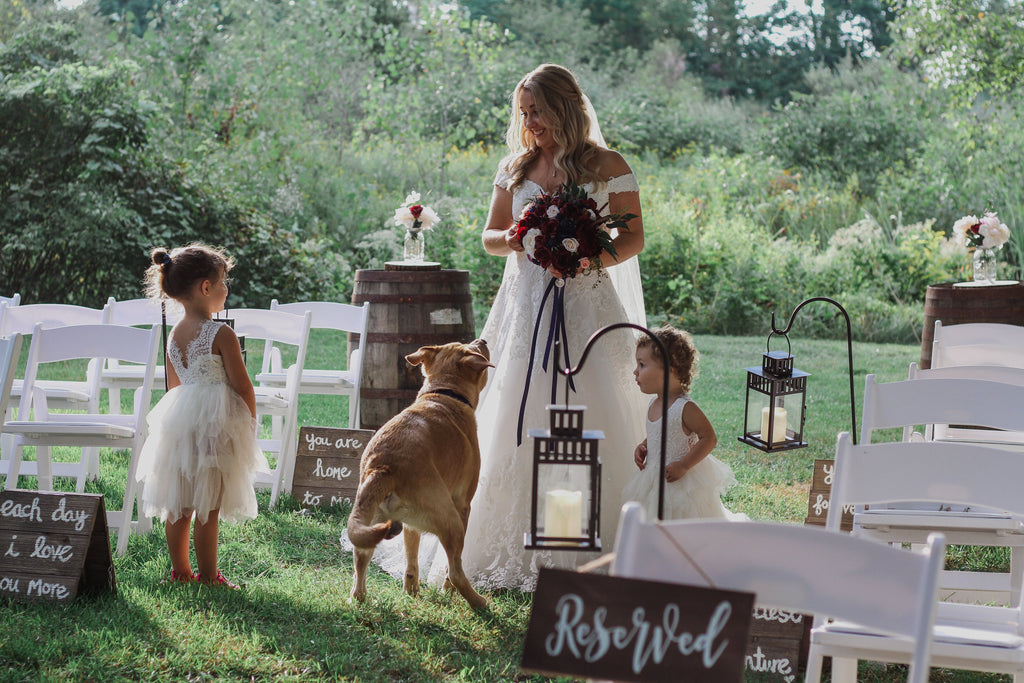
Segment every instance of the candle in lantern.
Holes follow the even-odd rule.
[[[785,408],[775,406],[772,435],[772,444],[784,442],[786,438],[787,420],[787,416]],[[761,439],[767,443],[768,439],[770,407],[762,408],[761,429]]]
[[[545,498],[545,518],[544,535],[551,537],[576,537],[580,535],[582,514],[582,491],[574,490],[555,489],[547,492]]]

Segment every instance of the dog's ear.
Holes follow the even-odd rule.
[[[438,350],[440,348],[436,346],[425,346],[420,348],[415,352],[406,356],[405,359],[412,365],[419,365],[422,363],[432,361]]]
[[[473,353],[469,353],[463,358],[461,362],[469,367],[473,371],[478,373],[484,371],[489,367],[495,367],[487,358],[480,354],[475,352]]]

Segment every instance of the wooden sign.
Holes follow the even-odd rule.
[[[322,427],[304,426],[299,430],[299,439],[292,481],[292,494],[303,507],[320,507],[346,503],[350,505],[354,501],[359,481],[359,466],[362,453],[373,434],[374,430],[357,430]]]
[[[103,495],[97,494],[81,494],[12,490],[0,492],[0,595],[16,600],[49,600],[68,603],[81,592],[116,591]]]
[[[814,467],[808,503],[808,512],[805,521],[807,525],[825,526],[830,504],[832,482],[835,464],[833,460],[818,459],[814,461]],[[844,506],[839,528],[843,531],[852,531],[854,506]]]
[[[545,568],[539,572],[521,664],[523,669],[550,675],[567,675],[624,681],[687,681],[691,683],[743,682],[744,658],[754,599],[754,594]]]
[[[756,674],[759,680],[776,680],[789,683],[796,680],[801,664],[801,654],[805,630],[811,621],[811,616],[783,610],[755,607],[753,614],[745,661],[747,671],[752,674]]]

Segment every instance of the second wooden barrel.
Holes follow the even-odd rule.
[[[422,382],[421,367],[409,365],[404,357],[422,346],[447,343],[455,341],[468,342],[476,338],[469,281],[469,271],[432,269],[389,270],[357,270],[354,276],[353,304],[369,303],[367,341],[359,340],[359,347],[364,355],[361,386],[360,423],[363,429],[376,429],[413,402]]]
[[[1024,325],[1024,284],[1016,282],[1011,284],[980,286],[956,286],[949,284],[929,285],[926,292],[924,326],[922,332],[921,368],[930,368],[935,321],[941,319],[943,326],[967,323],[998,323]]]

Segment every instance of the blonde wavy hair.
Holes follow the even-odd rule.
[[[511,97],[510,123],[505,136],[510,153],[501,163],[512,179],[510,191],[520,186],[540,156],[540,150],[532,133],[525,127],[519,104],[521,93],[526,90],[532,94],[545,124],[552,133],[558,148],[554,160],[556,168],[564,173],[569,182],[579,184],[604,182],[596,173],[596,160],[599,148],[590,138],[591,122],[587,112],[583,93],[574,75],[566,68],[553,64],[542,64],[525,76],[517,85]]]
[[[689,333],[669,325],[665,325],[653,331],[654,335],[661,341],[667,351],[669,368],[673,371],[680,380],[681,388],[684,393],[689,393],[693,381],[696,377],[699,354]],[[649,336],[641,335],[637,342],[637,349],[650,348],[654,359],[659,364],[663,362],[657,345]]]

